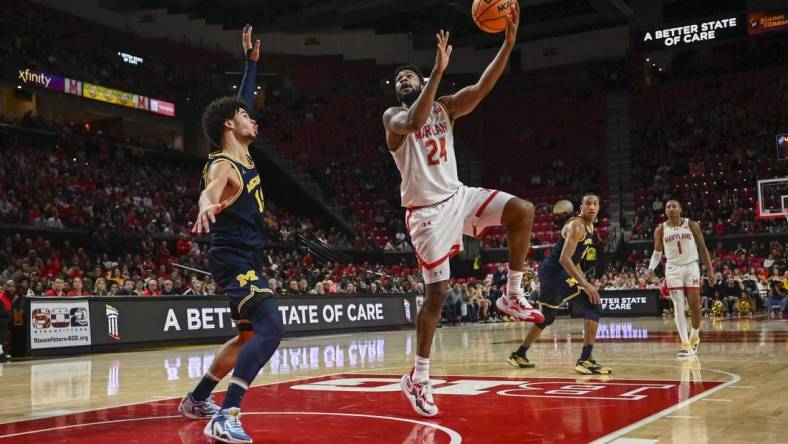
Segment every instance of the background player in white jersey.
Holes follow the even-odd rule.
[[[702,230],[696,222],[681,217],[682,207],[677,200],[669,200],[664,208],[668,220],[657,227],[654,234],[655,247],[649,266],[649,273],[653,273],[654,269],[659,265],[663,252],[666,256],[665,279],[674,307],[675,322],[682,342],[682,346],[678,354],[679,358],[695,356],[700,342],[699,331],[701,322],[700,273],[698,264],[699,252],[711,281],[715,279],[710,255],[704,241]],[[691,333],[688,339],[687,322],[685,312],[685,294],[689,303],[692,327]]]
[[[544,318],[540,312],[531,307],[522,295],[521,282],[533,224],[534,208],[531,203],[500,191],[466,187],[458,179],[452,132],[452,125],[456,119],[471,112],[491,90],[504,70],[515,43],[520,10],[516,7],[508,23],[504,44],[476,84],[464,88],[452,95],[435,98],[442,75],[447,66],[452,49],[448,42],[449,34],[443,31],[436,35],[438,42],[436,60],[428,84],[424,84],[423,76],[417,67],[408,64],[395,71],[395,87],[400,106],[390,108],[382,115],[388,146],[402,177],[401,190],[402,206],[406,208],[406,222],[426,285],[426,297],[417,318],[417,351],[414,369],[402,378],[402,389],[416,412],[423,416],[434,416],[439,412],[432,397],[429,381],[429,358],[434,333],[447,293],[450,274],[449,259],[461,251],[463,234],[482,238],[485,228],[502,224],[508,228],[509,252],[508,294],[498,300],[497,307],[509,315],[525,321],[541,322]]]

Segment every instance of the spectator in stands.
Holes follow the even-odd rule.
[[[727,314],[731,316],[734,312],[734,306],[739,300],[743,289],[740,283],[731,277],[727,279],[727,280],[721,291],[723,303],[725,304]]]
[[[125,279],[123,283],[123,287],[119,289],[116,295],[123,296],[135,296],[138,294],[134,290],[134,281],[131,279]]]
[[[786,310],[786,304],[788,301],[788,297],[781,282],[774,280],[770,282],[768,297],[766,301],[767,312],[770,317],[774,317],[775,315],[773,308],[779,307],[779,316],[782,317]]]
[[[109,291],[107,287],[105,277],[98,277],[95,281],[92,296],[110,296]]]
[[[12,316],[13,304],[17,298],[15,280],[7,280],[4,285],[3,292],[0,292],[0,363],[8,362],[9,358],[7,351],[10,341],[6,341],[6,337],[10,330]]]
[[[61,276],[57,276],[54,281],[52,288],[43,295],[46,296],[52,296],[63,297],[68,296],[64,289],[65,287],[65,279]]]
[[[158,282],[156,278],[151,278],[147,280],[145,289],[140,296],[150,296],[159,295],[162,293],[158,288]]]
[[[163,282],[162,286],[161,295],[174,295],[174,284],[172,280],[170,279],[165,279]]]
[[[81,277],[74,277],[72,280],[72,290],[67,293],[67,296],[73,297],[74,296],[87,296],[90,294],[85,290],[83,288],[83,283]]]

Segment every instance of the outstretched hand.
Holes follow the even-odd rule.
[[[511,14],[506,16],[507,22],[507,26],[505,32],[505,42],[513,46],[516,42],[516,36],[519,25],[520,15],[519,1],[515,1],[512,10]]]
[[[434,69],[433,69],[436,74],[442,73],[448,65],[453,46],[448,44],[449,32],[441,30],[437,35],[436,33],[437,45],[437,51]]]
[[[261,42],[258,38],[255,42],[254,47],[252,44],[252,32],[253,28],[250,24],[246,24],[243,29],[242,42],[244,53],[248,59],[256,62],[259,60],[260,52],[260,48]]]

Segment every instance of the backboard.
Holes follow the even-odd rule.
[[[756,217],[760,219],[781,218],[788,214],[788,206],[785,205],[788,203],[788,177],[771,179],[758,180],[758,204],[756,210]]]

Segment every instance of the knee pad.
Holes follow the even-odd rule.
[[[557,312],[556,309],[542,305],[540,308],[545,318],[543,322],[534,324],[540,329],[544,329],[550,325],[555,322]]]
[[[601,305],[597,304],[593,304],[589,303],[585,313],[584,319],[598,322],[601,317]]]

